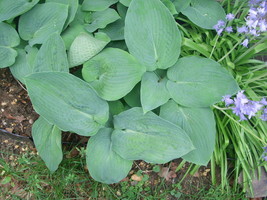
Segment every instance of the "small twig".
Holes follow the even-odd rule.
[[[15,79],[22,88],[26,91],[27,91],[27,90],[19,80]]]

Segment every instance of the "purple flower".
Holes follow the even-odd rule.
[[[230,13],[226,15],[226,19],[229,20],[229,21],[234,19],[235,18],[234,14]]]
[[[231,99],[231,95],[227,95],[223,96],[222,102],[223,101],[224,101],[226,106],[228,106],[234,103],[234,100]]]
[[[267,109],[266,107],[263,111],[263,113],[260,118],[264,121],[267,121]]]
[[[239,117],[241,122],[243,120],[251,119],[251,117],[256,116],[256,115],[264,106],[264,104],[267,104],[266,99],[264,98],[260,101],[252,101],[248,99],[244,93],[244,91],[239,91],[234,99],[235,100],[231,99],[231,95],[224,95],[222,101],[224,101],[226,105],[227,106],[232,105],[231,110],[232,108],[233,113]],[[266,121],[267,119],[267,108],[265,108],[261,117],[262,120]]]
[[[228,27],[227,28],[226,26],[225,31],[229,33],[233,32],[233,28],[230,26]]]
[[[249,41],[250,40],[246,39],[241,43],[242,46],[247,47],[248,47],[248,43]]]
[[[243,33],[248,33],[248,28],[245,26],[241,26],[243,27],[238,27],[237,30],[237,32],[242,34]]]
[[[263,99],[259,102],[262,104],[266,106],[267,106],[267,102],[266,98],[261,98]]]
[[[213,27],[216,31],[218,35],[222,35],[221,34],[224,29],[226,23],[222,20],[219,20],[216,25],[213,26]]]

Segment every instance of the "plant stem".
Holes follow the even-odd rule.
[[[264,140],[255,135],[255,134],[245,127],[240,123],[237,121],[231,116],[229,114],[219,107],[215,105],[213,105],[213,107],[221,111],[222,112],[233,121],[236,123],[245,130],[249,133],[254,137],[263,143],[263,145],[265,145],[266,147],[267,144]]]
[[[255,47],[260,44],[265,40],[267,39],[267,36],[264,37],[256,43],[246,51],[233,62],[236,63],[239,61],[249,53],[253,50],[254,50]]]
[[[213,46],[212,50],[210,54],[209,58],[211,58],[216,47],[218,41],[219,35],[218,34],[216,35],[215,44]]]
[[[240,44],[242,40],[239,41],[239,42],[235,44],[233,48],[225,54],[222,58],[217,61],[218,62],[220,62],[225,59],[228,55],[232,53],[233,49],[234,51],[236,47]]]

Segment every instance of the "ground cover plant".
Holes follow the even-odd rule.
[[[193,0],[189,1],[169,0],[146,0],[118,1],[74,0],[20,1],[16,2],[5,0],[0,3],[0,49],[1,67],[9,67],[13,75],[26,86],[33,105],[40,118],[33,124],[32,135],[39,154],[52,172],[56,171],[63,158],[61,142],[62,131],[68,131],[84,136],[90,136],[86,152],[86,159],[90,175],[97,181],[108,184],[115,183],[126,177],[132,166],[133,160],[143,160],[150,163],[163,164],[180,157],[189,162],[198,165],[207,165],[212,157],[213,173],[215,164],[221,165],[222,186],[226,185],[225,175],[228,175],[228,153],[226,149],[233,148],[235,170],[233,171],[236,181],[242,169],[245,184],[251,181],[251,171],[265,164],[261,158],[266,141],[266,105],[265,101],[266,93],[266,64],[252,58],[258,53],[266,50],[266,24],[264,20],[267,5],[265,1],[234,2],[228,1],[218,2],[211,0]],[[69,72],[71,67],[77,67],[74,75]],[[249,12],[247,23],[243,20]],[[230,96],[238,94],[235,100]],[[227,105],[220,103],[223,99]],[[247,96],[241,90],[246,90]]]

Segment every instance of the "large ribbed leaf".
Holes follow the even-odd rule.
[[[122,158],[117,153],[112,150],[111,136],[113,129],[108,128],[104,128],[99,130],[99,131],[95,136],[91,137],[88,143],[86,153],[86,159],[89,172],[92,177],[97,181],[108,184],[116,183],[126,177],[131,168],[133,162]]]
[[[159,77],[156,73],[152,72],[146,72],[142,78],[141,87],[141,100],[143,111],[146,112],[154,109],[164,104],[170,99],[170,95],[166,87],[167,79],[168,78],[163,78]]]
[[[148,71],[152,71],[158,68],[165,69],[172,66],[176,62],[178,58],[180,53],[181,41],[181,37],[175,21],[172,15],[169,11],[160,0],[132,0],[127,13],[125,23],[125,37],[126,43],[131,54],[137,58],[140,62],[146,66]]]
[[[89,32],[93,32],[97,30],[99,28],[104,28],[109,24],[116,21],[116,20],[120,19],[120,17],[117,12],[114,9],[108,8],[106,10],[94,12],[92,14],[92,22],[86,26],[86,30]]]
[[[5,22],[0,22],[0,64],[0,68],[2,68],[10,66],[13,64],[14,64],[17,53],[12,47],[15,47],[19,45],[20,41],[19,35],[18,34],[14,28],[8,24],[4,23]]]
[[[180,58],[174,66],[169,69],[167,75],[169,80],[167,83],[167,87],[173,99],[178,103],[184,106],[191,107],[208,107],[221,100],[223,96],[228,94],[231,95],[237,92],[239,89],[238,85],[234,78],[218,63],[213,60],[205,58],[194,56]]]
[[[113,4],[117,3],[120,0],[84,0],[82,5],[82,9],[88,11],[102,11],[106,9],[112,5]]]
[[[18,54],[16,61],[10,68],[10,70],[13,76],[20,81],[25,84],[24,77],[33,73],[33,69],[35,58],[38,52],[38,49],[35,47],[26,46],[28,47],[24,48],[27,50],[21,49],[19,49],[17,50]]]
[[[201,27],[207,29],[213,29],[213,25],[217,24],[218,20],[225,20],[226,15],[224,10],[220,4],[220,3],[214,0],[191,0],[191,6],[190,6],[183,10],[181,10],[182,14],[183,14],[189,18],[192,22]]]
[[[145,160],[146,162],[157,163],[165,163],[173,159],[181,157],[189,152],[194,149],[194,147],[190,139],[182,128],[167,121],[161,118],[152,112],[150,112],[143,114],[142,108],[132,108],[132,109],[125,111],[114,117],[114,127],[115,129],[112,134],[112,149],[116,152],[122,157],[128,160]]]
[[[105,124],[109,117],[108,108],[108,104],[97,96],[95,92],[89,84],[70,74],[63,72],[43,72],[33,74],[25,78],[26,84],[31,101],[37,113],[44,117],[46,120],[55,125],[64,131],[71,131],[86,136],[91,136],[97,133],[98,130]]]
[[[69,62],[71,67],[80,65],[84,63],[91,58],[97,54],[107,45],[110,40],[106,35],[106,37],[102,35],[101,38],[96,36],[96,37],[84,32],[81,32],[75,39],[71,45],[68,54],[69,58]],[[103,33],[98,33],[98,35],[105,34]]]
[[[200,165],[205,165],[209,162],[215,146],[215,142],[216,130],[214,115],[210,108],[189,108],[180,106],[172,100],[162,106],[161,105],[160,113],[160,117],[161,117],[177,125],[182,127],[190,137],[196,149],[183,156],[184,159],[190,162]]]
[[[35,60],[35,62],[33,70],[34,72],[57,71],[68,72],[69,70],[69,66],[67,57],[66,50],[64,43],[62,39],[58,33],[54,33],[44,42],[39,51]]]
[[[145,67],[140,64],[135,58],[125,51],[119,49],[111,48],[107,48],[99,54],[84,64],[83,71],[82,70],[84,80],[85,80],[91,84],[97,92],[99,96],[106,100],[112,101],[117,100],[123,97],[133,89],[136,84],[140,81],[142,76],[145,71]]]
[[[1,0],[0,3],[0,22],[14,18],[26,12],[31,9],[34,5],[38,3],[39,0],[31,0],[33,1],[25,0]]]
[[[37,121],[34,122],[32,129],[32,135],[34,142],[35,145],[39,155],[44,161],[46,165],[49,169],[52,172],[56,171],[59,165],[63,158],[61,139],[61,130],[59,129],[54,125],[49,124],[44,118],[40,117]]]
[[[35,44],[41,44],[46,41],[48,37],[52,34],[56,32],[61,33],[66,20],[68,16],[68,6],[63,4],[55,3],[49,2],[51,3],[40,4],[36,5],[33,9],[26,13],[21,16],[19,22],[19,34],[23,40],[29,40],[29,43],[31,46]]]
[[[79,3],[78,0],[46,0],[46,2],[52,2],[64,4],[68,6],[68,16],[64,26],[64,29],[73,21],[77,11]]]

